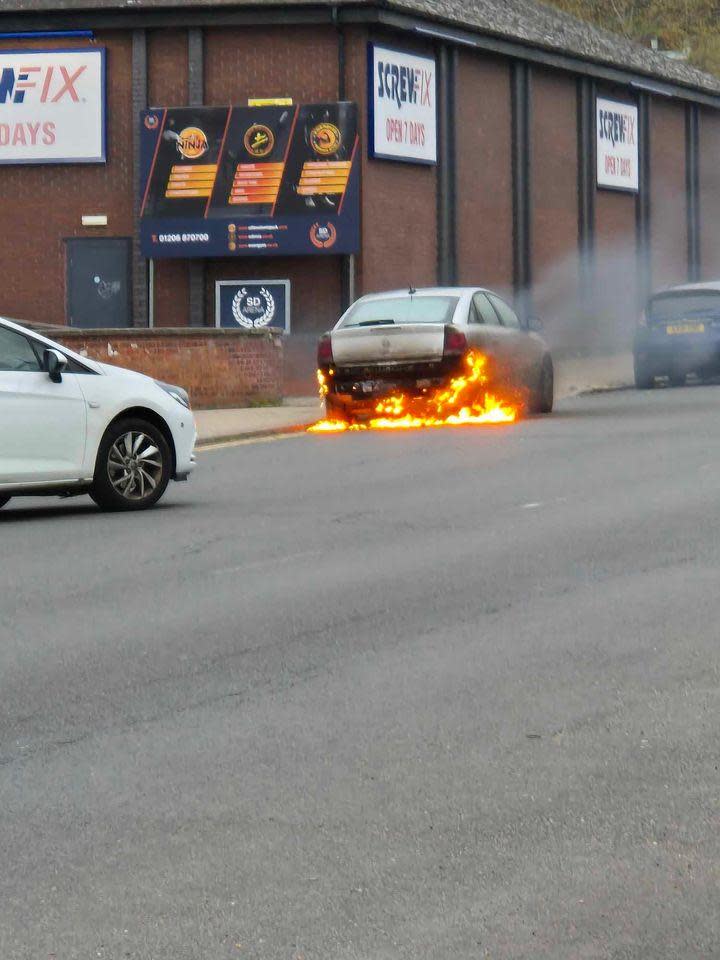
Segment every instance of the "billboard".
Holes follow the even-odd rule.
[[[628,191],[637,193],[639,188],[638,117],[638,107],[634,105],[598,97],[596,101],[596,137],[597,187]]]
[[[142,197],[140,235],[142,254],[149,258],[256,256],[310,254],[350,254],[359,250],[359,167],[356,105],[347,101],[305,105],[270,105],[255,107],[189,107],[148,110],[141,114]]]
[[[436,63],[434,58],[421,56],[370,42],[368,53],[369,157],[429,164],[437,163],[437,126]]]
[[[53,50],[0,51],[0,164],[96,163],[105,161],[105,48]]]
[[[216,326],[224,328],[265,329],[279,329],[286,333],[290,333],[290,280],[224,280],[216,282]]]

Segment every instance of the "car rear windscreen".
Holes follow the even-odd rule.
[[[720,319],[720,292],[710,291],[693,291],[687,292],[661,295],[651,298],[648,304],[647,315],[649,322],[653,324],[659,324],[676,321],[695,319]]]
[[[452,321],[459,297],[438,295],[440,296],[399,296],[357,302],[342,322],[341,327],[369,325],[380,325],[384,323],[404,324],[421,323],[429,323],[446,324]]]

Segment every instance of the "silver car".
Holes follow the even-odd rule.
[[[472,349],[488,358],[488,388],[519,396],[525,409],[534,413],[551,413],[554,402],[553,365],[548,346],[538,333],[539,321],[521,321],[505,300],[490,290],[474,287],[441,287],[393,291],[363,296],[348,309],[330,333],[321,336],[318,347],[318,369],[325,396],[328,419],[361,420],[373,415],[379,401],[400,391],[414,399],[446,386],[461,373],[466,356]]]

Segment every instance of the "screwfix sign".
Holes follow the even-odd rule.
[[[105,50],[95,48],[91,50],[56,50],[0,51],[0,164],[41,163],[91,163],[105,161]]]
[[[597,172],[597,187],[608,188],[637,192],[639,187],[638,120],[638,108],[634,105],[602,98],[598,98],[596,104],[597,132],[596,136]]]
[[[369,156],[376,158],[434,164],[437,159],[436,130],[436,65],[435,59],[370,43],[368,50]]]

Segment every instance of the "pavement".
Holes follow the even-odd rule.
[[[561,400],[556,414],[508,426],[322,436],[303,434],[201,452],[192,482],[173,486],[158,509],[142,515],[101,515],[88,500],[12,502],[0,512],[0,956],[5,960],[441,960],[449,959],[660,960],[719,956],[718,713],[720,709],[718,445],[719,386],[612,392]]]
[[[281,406],[237,408],[195,411],[200,447],[234,440],[268,436],[301,430],[323,416],[324,408],[316,396],[287,398]],[[568,356],[556,358],[556,395],[560,399],[575,395],[581,392],[599,389],[617,389],[633,383],[632,355],[626,353],[607,356]]]

